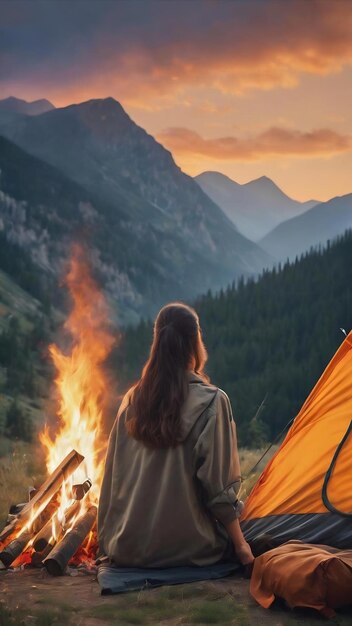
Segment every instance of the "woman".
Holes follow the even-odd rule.
[[[209,383],[203,371],[207,357],[196,312],[185,304],[173,303],[163,307],[156,318],[152,348],[140,379],[124,398],[110,437],[99,506],[98,521],[100,551],[121,567],[168,567],[186,565],[208,565],[236,556],[243,565],[253,562],[253,555],[240,530],[237,494],[240,483],[240,470],[235,428],[229,399],[225,393]]]

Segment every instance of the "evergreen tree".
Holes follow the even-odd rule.
[[[216,294],[208,293],[194,304],[199,314],[204,338],[209,354],[207,370],[213,382],[229,394],[237,424],[240,444],[257,446],[265,439],[274,440],[287,423],[295,417],[310,391],[344,338],[340,328],[350,331],[352,325],[352,232],[348,232],[325,248],[314,250],[291,263],[286,263],[266,272],[257,280],[241,280]],[[141,321],[137,326],[127,328],[121,342],[111,359],[121,385],[121,392],[139,376],[152,340],[152,323]],[[252,419],[265,396],[265,406],[257,420]]]
[[[10,405],[7,411],[6,418],[6,430],[9,437],[15,439],[21,439],[28,442],[32,440],[33,429],[32,422],[28,412],[24,412],[19,405],[17,399],[15,398]]]

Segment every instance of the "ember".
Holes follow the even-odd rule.
[[[47,427],[40,435],[40,440],[46,450],[48,477],[40,489],[34,493],[28,503],[16,509],[16,513],[11,515],[7,525],[0,534],[0,563],[7,567],[30,562],[37,566],[43,563],[49,573],[56,575],[64,573],[71,558],[76,565],[94,559],[97,545],[95,528],[97,507],[103,471],[103,462],[106,443],[102,430],[102,415],[103,401],[108,391],[102,366],[115,340],[108,330],[109,324],[108,308],[102,292],[98,288],[91,275],[81,249],[77,247],[74,251],[66,280],[73,302],[73,309],[64,326],[72,338],[72,351],[66,355],[55,345],[50,346],[50,353],[57,371],[56,385],[59,396],[59,427],[54,434]]]

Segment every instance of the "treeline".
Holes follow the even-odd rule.
[[[48,324],[43,315],[34,317],[31,321],[27,320],[29,327],[25,331],[21,326],[18,318],[13,313],[7,319],[0,330],[0,394],[8,399],[8,402],[1,401],[0,424],[0,435],[4,434],[12,438],[17,438],[29,441],[32,436],[33,428],[29,411],[24,409],[18,399],[22,396],[34,401],[41,392],[38,386],[38,373],[48,376],[47,365],[43,365],[41,357],[41,350],[45,351],[49,337],[49,331]]]
[[[8,274],[22,288],[35,298],[40,301],[45,311],[49,312],[57,289],[54,279],[35,265],[31,259],[29,254],[17,244],[10,241],[4,232],[0,232],[0,269]]]
[[[291,264],[287,263],[264,273],[259,280],[241,281],[214,295],[210,292],[194,304],[199,314],[209,358],[207,370],[213,382],[225,390],[229,395],[233,405],[241,445],[256,446],[266,441],[273,441],[286,424],[296,415],[305,399],[330,359],[344,338],[340,327],[349,332],[352,325],[352,231],[325,248],[312,251]],[[112,363],[124,389],[137,378],[148,352],[152,336],[152,323],[142,320],[138,327],[128,327],[112,357]],[[259,414],[253,419],[260,407]]]

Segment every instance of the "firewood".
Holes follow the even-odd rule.
[[[43,562],[49,574],[56,576],[62,575],[64,573],[69,561],[83,542],[92,528],[96,520],[97,507],[93,505],[89,508],[87,512],[80,517],[75,523],[71,531],[67,533],[60,543],[55,546],[48,556]]]
[[[22,529],[27,530],[27,528],[37,518],[47,505],[51,498],[55,495],[62,485],[63,482],[73,473],[83,460],[85,458],[73,449],[65,458],[51,475],[47,479],[34,496],[19,513],[14,520],[5,527],[0,534],[0,544],[5,545],[11,541]]]
[[[92,485],[92,481],[88,478],[81,484],[76,484],[72,486],[72,494],[74,499],[77,500],[82,500],[86,494],[87,494],[90,489]]]
[[[13,562],[22,552],[25,548],[29,542],[31,538],[31,531],[26,531],[21,533],[17,538],[9,543],[4,550],[0,552],[0,560],[7,569]]]
[[[14,504],[10,506],[9,511],[9,515],[13,516],[17,516],[23,509],[26,505],[28,503],[21,503],[17,504]]]
[[[33,542],[33,546],[35,551],[40,552],[44,550],[50,541],[53,548],[57,541],[62,537],[63,533],[63,526],[68,524],[73,517],[78,513],[80,505],[79,501],[74,501],[64,512],[64,519],[61,524],[58,520],[56,514],[53,519],[49,519],[36,536]],[[55,526],[56,541],[51,542],[53,531],[53,523]]]
[[[31,564],[33,567],[37,567],[41,566],[44,560],[49,554],[53,548],[56,542],[55,541],[52,543],[48,543],[43,551],[34,551],[31,556]]]
[[[31,524],[32,535],[35,536],[47,522],[53,518],[59,507],[60,501],[59,496],[59,492],[57,492],[42,511]]]

